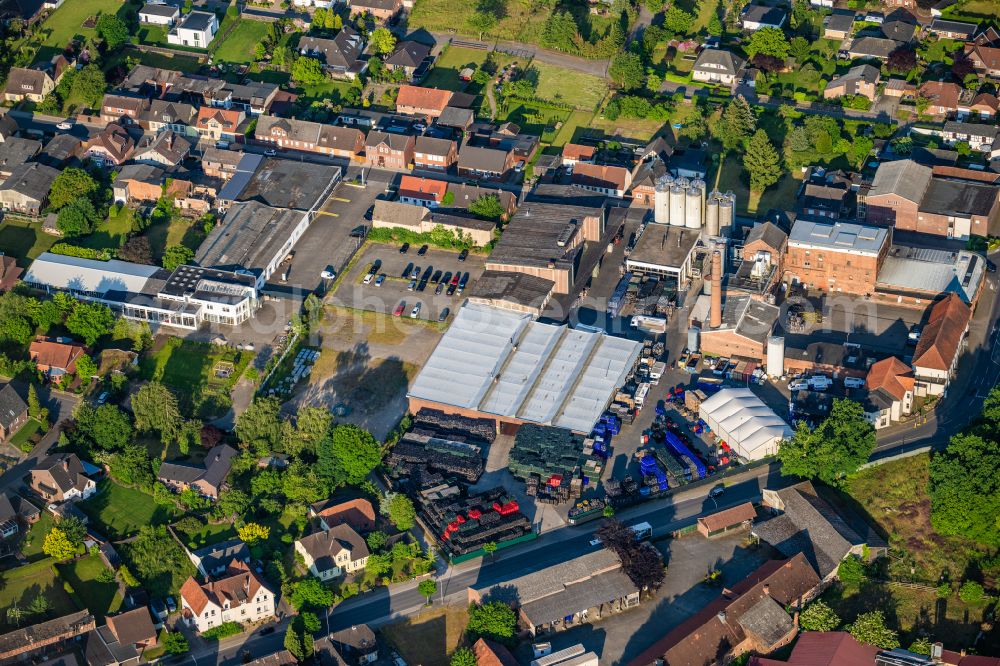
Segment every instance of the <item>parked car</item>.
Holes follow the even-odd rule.
[[[461,272],[457,272],[453,277],[451,281],[450,280],[450,285],[453,286],[457,287],[459,284],[461,277]]]
[[[844,384],[845,388],[863,388],[865,385],[865,381],[863,378],[853,377],[844,377]]]
[[[327,266],[321,273],[321,277],[324,279],[333,279],[336,277],[336,273],[335,269],[331,266]]]
[[[421,267],[419,266],[414,266],[413,270],[412,270],[410,275],[411,279],[415,279],[418,278],[421,272]]]
[[[809,390],[810,386],[809,382],[804,380],[797,380],[789,383],[789,390],[792,391]]]
[[[913,325],[909,330],[907,338],[907,343],[911,345],[915,345],[919,342],[922,333],[922,329],[920,325]]]
[[[418,318],[421,310],[421,303],[417,302],[412,309],[410,313],[410,318],[414,319]]]
[[[440,313],[438,318],[438,322],[444,322],[448,317],[450,313],[450,309],[446,306]]]
[[[457,284],[451,284],[447,289],[446,295],[450,297],[454,294],[457,288]]]
[[[373,280],[374,278],[374,274],[370,273],[368,273],[364,276],[363,280],[363,284],[366,285],[370,284]]]
[[[64,131],[72,129],[73,124],[70,120],[66,120],[61,122],[56,125],[57,129]]]
[[[425,290],[428,283],[428,279],[424,278],[419,281],[419,282],[416,289],[417,292],[421,292]]]
[[[440,282],[442,275],[442,271],[440,270],[435,271],[430,280],[431,284],[437,284]]]
[[[273,157],[277,155],[277,151],[273,148],[268,148],[270,149],[265,150],[263,154],[269,157]]]
[[[824,391],[831,387],[833,383],[831,379],[823,375],[816,375],[808,378],[808,383],[811,389],[817,391]]]
[[[411,261],[402,272],[400,277],[406,278],[410,275],[413,269],[414,265]]]
[[[98,397],[96,401],[96,405],[100,406],[106,403],[109,394],[106,391],[101,393]]]
[[[411,279],[408,284],[407,290],[410,291],[414,291],[417,285],[417,280],[415,279]]]
[[[443,282],[439,282],[435,290],[435,295],[439,295],[444,291],[445,287],[445,283]]]
[[[444,274],[440,280],[440,282],[446,285],[446,286],[450,283],[453,274],[449,271],[444,273]]]
[[[460,262],[464,262],[467,258],[469,253],[468,249],[463,249],[460,253],[458,257],[458,261]]]
[[[393,312],[393,316],[400,317],[403,313],[405,309],[405,301],[401,301],[396,307]]]
[[[399,254],[403,254],[407,253],[410,247],[409,243],[404,242],[401,246],[399,250]]]
[[[433,274],[434,270],[432,266],[429,266],[424,270],[422,278],[429,281]]]
[[[383,273],[378,276],[373,284],[377,287],[381,286],[384,281],[385,281],[386,277],[387,276]]]
[[[725,485],[719,484],[712,488],[709,494],[709,497],[716,498],[724,494],[725,490]]]
[[[419,255],[417,256],[424,256],[427,252],[429,247],[427,244],[423,244],[418,250],[417,254]]]

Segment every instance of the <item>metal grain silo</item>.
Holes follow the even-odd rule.
[[[669,204],[669,192],[674,180],[672,176],[664,175],[656,181],[654,188],[654,222],[661,224],[669,224],[670,217]]]
[[[693,185],[686,190],[685,226],[690,229],[700,229],[702,226],[703,204],[703,190]]]
[[[732,232],[735,221],[735,195],[731,192],[727,192],[720,201],[719,208],[719,221],[720,231],[718,235],[729,236]]]
[[[669,223],[673,226],[684,226],[685,222],[685,209],[686,187],[682,187],[676,180],[670,190],[669,203],[670,218]]]
[[[783,336],[770,336],[767,341],[766,364],[766,371],[768,376],[773,377],[781,377],[784,373],[785,341]]]
[[[718,191],[713,191],[707,199],[706,203],[705,220],[706,218],[705,231],[706,235],[710,237],[714,237],[719,235],[720,222],[719,199],[721,195]]]

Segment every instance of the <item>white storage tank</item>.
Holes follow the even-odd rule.
[[[674,226],[685,226],[685,207],[686,187],[682,187],[676,180],[670,191],[669,211],[670,213],[670,224]]]
[[[720,216],[718,196],[718,192],[713,192],[711,196],[707,199],[705,215],[705,232],[707,236],[714,237],[719,235],[719,216]]]
[[[784,373],[785,341],[783,336],[770,336],[767,343],[766,360],[766,372],[771,378],[781,377]]]
[[[654,222],[661,224],[669,224],[670,215],[669,212],[669,192],[673,182],[673,178],[666,174],[657,180],[654,187]]]
[[[731,234],[735,221],[735,195],[730,192],[722,196],[719,206],[719,222],[720,230],[719,235],[727,236]]]
[[[687,191],[686,196],[685,226],[690,229],[701,229],[703,221],[702,218],[703,190],[692,185]]]

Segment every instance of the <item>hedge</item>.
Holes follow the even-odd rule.
[[[100,250],[78,246],[63,242],[60,242],[53,245],[49,251],[54,254],[69,256],[100,261],[110,261],[112,257],[110,251],[106,249]]]
[[[418,233],[402,227],[380,228],[372,228],[368,234],[368,239],[375,242],[390,243],[394,242],[414,244],[426,244],[445,249],[459,250],[466,249],[472,250],[475,246],[470,237],[460,238],[456,232],[448,230],[439,225],[429,232]]]
[[[240,623],[230,621],[202,632],[201,637],[210,640],[219,640],[231,636],[239,634],[243,632],[243,627]]]

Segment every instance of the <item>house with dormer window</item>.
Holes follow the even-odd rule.
[[[236,622],[244,625],[268,619],[275,616],[275,595],[245,562],[234,560],[220,579],[201,584],[191,576],[180,588],[182,615],[185,622],[200,633],[227,622]]]
[[[343,574],[363,570],[370,554],[365,540],[349,525],[343,523],[334,526],[327,530],[314,533],[295,542],[295,551],[302,556],[311,574],[324,581],[338,577]]]

